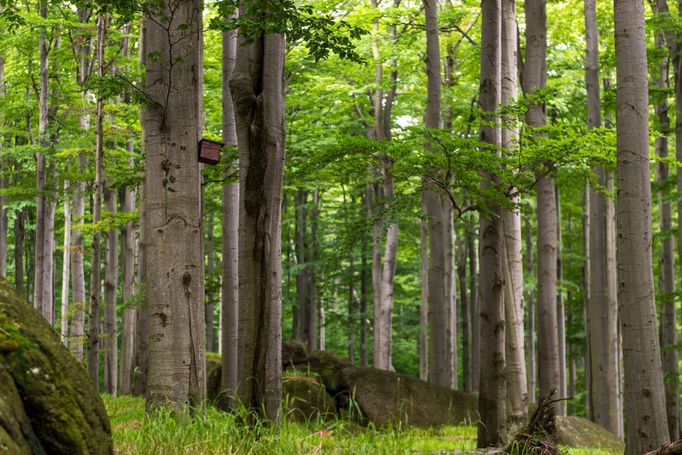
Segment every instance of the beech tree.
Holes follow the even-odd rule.
[[[222,192],[223,209],[222,214],[222,299],[221,305],[222,339],[222,389],[227,396],[235,396],[238,374],[238,322],[239,314],[238,245],[239,210],[239,182],[231,182],[224,185]],[[236,31],[227,30],[222,33],[222,116],[223,141],[227,147],[237,147],[237,137],[234,110],[229,82],[231,76],[234,69],[237,49]]]
[[[451,327],[446,272],[447,249],[445,247],[447,227],[451,221],[443,216],[444,203],[448,203],[439,192],[437,185],[432,182],[439,179],[434,169],[426,171],[432,174],[425,177],[426,185],[422,196],[427,224],[428,250],[427,287],[427,301],[429,330],[428,339],[428,382],[447,387],[451,386],[452,360],[450,348]],[[441,92],[440,51],[437,17],[438,6],[434,0],[424,0],[426,20],[428,94],[425,118],[425,127],[434,129],[440,128]]]
[[[656,318],[652,266],[651,237],[651,190],[649,178],[648,113],[648,78],[643,4],[633,1],[618,1],[614,5],[617,88],[616,94],[618,163],[617,176],[617,268],[619,313],[623,337],[624,384],[624,412],[627,417],[625,424],[626,454],[638,454],[658,447],[669,441],[660,353],[656,332]]]
[[[506,406],[507,398],[505,343],[505,305],[504,294],[506,285],[503,274],[504,248],[500,219],[502,212],[500,206],[493,206],[488,214],[482,215],[480,219],[480,243],[479,250],[481,275],[479,285],[480,307],[480,377],[478,441],[477,446],[481,448],[503,444],[506,440],[507,412]],[[502,2],[498,0],[483,0],[482,5],[482,27],[480,89],[479,102],[489,124],[481,127],[481,142],[490,146],[490,153],[498,153],[497,149],[501,144],[501,128],[494,124],[499,122],[498,107],[501,103],[502,89],[501,85],[502,69]],[[496,178],[488,173],[483,173],[484,182],[481,184],[488,187]]]
[[[524,346],[523,304],[524,300],[521,220],[519,203],[521,199],[517,196],[513,199],[516,206],[514,210],[502,210],[500,223],[502,275],[505,283],[503,295],[505,314],[505,356],[507,380],[507,413],[511,424],[524,424],[528,413],[528,392]],[[518,71],[517,67],[518,55],[516,4],[512,1],[502,0],[501,7],[501,105],[512,105],[518,100]],[[518,130],[513,118],[508,120],[501,130],[501,145],[505,150],[513,149],[518,141]]]
[[[538,326],[538,356],[539,398],[547,398],[553,391],[560,393],[559,348],[556,299],[557,293],[557,216],[555,186],[551,176],[539,173],[537,177],[537,270],[538,289],[537,296]],[[546,125],[546,109],[544,104],[531,98],[535,93],[545,88],[547,75],[546,62],[547,43],[546,6],[545,0],[527,0],[525,5],[526,17],[526,55],[522,78],[523,82],[524,94],[531,99],[526,115],[527,126],[538,129]]]
[[[622,417],[620,401],[620,391],[618,317],[615,260],[615,208],[612,199],[598,188],[590,187],[588,204],[589,208],[589,237],[586,241],[589,249],[589,298],[586,308],[589,323],[590,395],[590,407],[593,420],[618,435],[622,435]],[[598,40],[596,9],[596,1],[586,0],[584,4],[586,38],[585,75],[588,98],[588,128],[601,128],[601,115]],[[611,173],[602,167],[595,169],[598,184],[606,191],[613,192],[613,178]]]
[[[230,89],[235,109],[236,128],[239,147],[240,191],[239,222],[239,297],[240,301],[238,327],[238,396],[244,404],[256,410],[264,410],[265,417],[280,422],[279,405],[281,394],[281,257],[280,231],[281,189],[283,176],[285,131],[284,118],[284,92],[283,79],[285,42],[283,34],[261,31],[246,39],[243,33],[239,39],[235,66],[230,79]],[[253,17],[253,12],[243,5],[240,11],[240,17]]]
[[[147,381],[147,407],[154,407],[169,402],[178,407],[200,404],[205,395],[204,288],[200,191],[200,171],[197,159],[197,146],[201,131],[199,121],[200,104],[198,78],[193,72],[199,68],[200,33],[201,25],[200,2],[193,0],[168,0],[149,6],[144,19],[144,45],[146,74],[145,91],[150,99],[142,111],[143,140],[146,154],[145,165],[145,216],[144,220],[147,290],[149,309],[149,369]]]

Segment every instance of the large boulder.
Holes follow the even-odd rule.
[[[282,382],[282,389],[285,406],[285,412],[288,419],[305,422],[317,418],[329,418],[336,416],[336,406],[334,401],[327,393],[324,387],[316,378],[307,376],[284,376]]]
[[[392,372],[370,368],[359,368],[349,367],[342,369],[339,376],[340,382],[349,393],[350,409],[357,406],[367,420],[378,426],[389,425],[407,425],[421,427],[456,425],[478,421],[476,396],[433,385],[421,380]]]
[[[295,369],[305,365],[307,358],[307,354],[305,346],[300,342],[294,340],[282,341],[282,363],[283,369]]]
[[[570,417],[557,416],[556,421],[556,437],[559,444],[565,445],[574,448],[606,449],[620,452],[624,452],[624,444],[622,440],[599,425],[583,417],[569,416]]]
[[[341,371],[346,368],[353,368],[352,364],[346,360],[330,352],[324,351],[317,351],[310,354],[307,359],[308,368],[313,372],[319,376],[321,382],[330,394],[334,396],[340,393],[346,392],[348,388],[341,376]]]
[[[17,455],[28,454],[111,454],[113,450],[110,425],[103,402],[82,364],[76,360],[60,341],[53,329],[36,310],[26,303],[7,281],[0,279],[0,451]]]

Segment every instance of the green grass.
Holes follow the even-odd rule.
[[[439,429],[384,429],[362,428],[355,424],[341,420],[329,422],[313,421],[303,424],[287,421],[280,427],[271,427],[261,424],[248,428],[240,424],[238,416],[208,407],[203,414],[195,417],[178,416],[168,411],[162,410],[152,416],[145,416],[143,399],[131,397],[113,397],[104,395],[104,401],[111,420],[116,454],[142,455],[237,454],[382,454],[435,453],[443,451],[472,450],[476,445],[476,426],[447,427]],[[572,449],[564,451],[568,455],[610,455],[614,452]]]

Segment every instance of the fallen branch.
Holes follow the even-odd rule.
[[[646,453],[645,455],[682,455],[682,440],[679,440],[672,442],[661,447],[657,449]]]

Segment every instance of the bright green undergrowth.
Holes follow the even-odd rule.
[[[116,453],[133,455],[260,454],[393,454],[453,452],[459,450],[473,450],[476,445],[476,426],[462,426],[433,429],[362,428],[350,422],[339,420],[330,422],[314,421],[303,424],[285,420],[281,428],[256,423],[252,428],[241,425],[237,416],[208,407],[201,415],[190,417],[178,416],[168,411],[160,411],[150,416],[145,415],[143,399],[131,397],[113,397],[104,395],[104,399],[111,421]],[[569,455],[610,455],[610,452],[591,450],[565,450]]]

